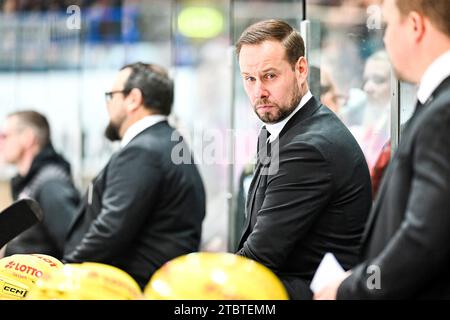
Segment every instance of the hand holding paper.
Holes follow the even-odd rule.
[[[311,289],[314,293],[314,299],[322,299],[326,300],[335,299],[338,287],[344,279],[350,275],[350,272],[345,272],[335,257],[332,253],[327,253],[322,260],[314,276],[310,286]]]

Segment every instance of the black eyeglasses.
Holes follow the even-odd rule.
[[[118,91],[105,92],[105,98],[106,102],[107,102],[111,101],[114,94],[119,93],[124,93],[127,91],[125,90],[116,90]]]

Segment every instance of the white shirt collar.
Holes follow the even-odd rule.
[[[308,91],[302,98],[299,104],[290,115],[281,121],[273,124],[266,124],[266,128],[270,134],[269,138],[271,143],[272,142],[277,138],[288,121],[312,98],[312,93],[308,89]]]
[[[418,100],[423,104],[428,100],[433,92],[441,83],[445,79],[450,75],[450,50],[449,50],[443,54],[436,59],[426,70],[421,79],[419,87],[417,94]]]
[[[167,116],[163,115],[150,115],[141,119],[135,123],[130,126],[126,131],[120,143],[121,148],[125,147],[128,143],[140,133],[149,127],[152,126],[157,123],[163,121],[167,119]]]

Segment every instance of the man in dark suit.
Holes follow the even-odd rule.
[[[268,20],[254,24],[245,30],[236,44],[238,58],[246,92],[258,117],[265,123],[259,138],[257,164],[247,199],[247,216],[237,253],[260,262],[278,275],[286,287],[291,299],[307,299],[313,297],[308,285],[325,253],[333,252],[345,268],[350,268],[358,262],[359,244],[371,203],[371,189],[368,169],[364,156],[355,139],[334,113],[315,99],[309,90],[307,81],[308,67],[304,54],[304,43],[298,32],[286,23],[278,20]]]
[[[187,147],[181,137],[167,122],[167,117],[170,113],[173,99],[173,82],[161,67],[149,64],[136,63],[123,67],[114,84],[111,92],[106,93],[110,123],[106,130],[106,136],[111,140],[121,140],[121,149],[113,155],[107,165],[91,183],[82,203],[78,216],[71,228],[65,248],[64,261],[72,263],[87,261],[100,262],[116,266],[129,273],[139,284],[142,288],[147,284],[151,276],[162,264],[175,257],[192,252],[198,251],[201,237],[201,227],[205,212],[205,195],[202,180]],[[183,158],[189,160],[180,162],[172,152],[175,147],[184,151]]]
[[[398,78],[408,82],[419,84],[417,108],[403,130],[399,147],[384,176],[379,193],[368,221],[363,240],[363,254],[364,262],[315,294],[316,299],[377,299],[450,298],[450,275],[448,271],[450,264],[450,87],[450,21],[448,17],[450,2],[446,0],[384,0],[383,13],[387,26],[384,41]]]

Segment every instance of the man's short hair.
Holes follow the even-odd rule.
[[[126,65],[120,69],[123,70],[129,68],[131,69],[131,73],[124,86],[124,91],[127,95],[133,88],[139,89],[142,93],[145,107],[157,112],[158,114],[169,115],[171,111],[174,95],[174,86],[173,81],[169,78],[166,70],[162,67],[152,64],[148,64],[140,62]]]
[[[410,11],[415,11],[424,16],[428,17],[433,25],[438,29],[445,34],[450,37],[450,20],[449,16],[450,10],[450,0],[396,0],[396,3],[401,15],[406,17]]]
[[[50,143],[51,139],[50,134],[50,127],[47,118],[42,114],[36,111],[30,110],[24,110],[22,111],[18,111],[8,114],[7,117],[16,117],[18,120],[18,125],[19,129],[24,128],[31,128],[36,134],[37,139],[38,143],[41,148],[45,146]]]
[[[241,49],[243,45],[256,45],[268,40],[273,40],[281,42],[286,51],[286,58],[291,65],[295,65],[298,59],[305,54],[305,48],[303,39],[298,32],[287,23],[281,20],[270,19],[258,22],[248,27],[241,35],[236,44],[236,51],[238,58]]]

